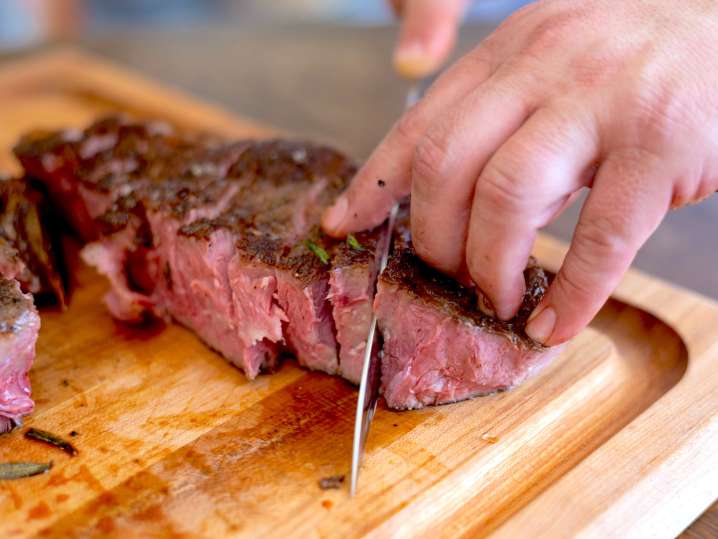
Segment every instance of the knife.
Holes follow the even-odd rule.
[[[351,496],[356,495],[359,472],[363,457],[368,432],[375,412],[379,394],[380,376],[380,355],[377,330],[377,318],[375,313],[371,321],[365,347],[356,411],[352,453],[352,461],[350,491]],[[389,215],[387,227],[386,241],[377,246],[381,255],[376,280],[386,267],[391,249],[394,228],[399,206],[398,201],[392,208]],[[420,82],[416,81],[410,88],[407,94],[405,105],[405,109],[411,108],[420,98],[421,94]]]

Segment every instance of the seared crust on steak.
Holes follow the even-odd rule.
[[[36,173],[58,170],[67,165],[72,168],[75,180],[81,183],[90,190],[109,194],[118,190],[123,184],[136,181],[155,180],[163,183],[166,178],[185,174],[193,164],[201,163],[206,155],[225,142],[211,136],[177,132],[172,126],[163,122],[136,122],[124,116],[112,116],[98,120],[83,130],[71,129],[53,132],[36,131],[24,136],[14,148],[15,154],[27,169],[37,169]]]
[[[214,165],[218,165],[217,152],[222,158],[227,155],[224,149],[227,143],[213,136],[179,132],[164,122],[137,122],[123,116],[113,116],[98,120],[83,130],[71,129],[53,132],[36,131],[23,137],[14,149],[15,154],[29,175],[43,180],[52,198],[60,203],[58,207],[75,230],[86,241],[94,240],[100,235],[95,219],[105,213],[118,198],[131,193],[143,184],[164,184],[168,179],[204,176],[214,171]],[[167,194],[166,199],[173,197],[179,190],[172,187]],[[160,197],[161,187],[153,192]]]
[[[29,310],[34,310],[33,303],[29,296],[21,292],[18,287],[16,281],[0,278],[0,334],[6,335],[11,334],[15,334],[22,329],[23,317]]]
[[[346,186],[357,169],[345,156],[331,149],[306,143],[282,140],[256,142],[248,146],[228,173],[228,179],[240,181],[240,187],[226,211],[214,219],[199,219],[180,228],[179,235],[205,240],[217,229],[226,229],[236,236],[236,247],[244,257],[270,266],[294,271],[297,278],[307,281],[326,271],[326,266],[307,246],[307,242],[312,242],[330,253],[343,243],[321,235],[318,224],[322,212]]]
[[[380,277],[383,282],[397,286],[413,296],[417,301],[425,303],[446,314],[491,332],[503,335],[514,343],[528,348],[539,349],[544,348],[528,337],[525,332],[526,323],[531,313],[541,300],[548,287],[548,279],[542,268],[537,265],[537,261],[532,258],[524,272],[526,291],[520,308],[516,316],[507,322],[483,314],[477,307],[478,300],[477,289],[463,286],[453,279],[430,267],[419,258],[411,246],[399,248],[394,252],[386,269]]]

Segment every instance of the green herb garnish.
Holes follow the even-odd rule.
[[[346,240],[348,245],[353,249],[360,251],[364,251],[364,248],[354,235],[350,233],[348,235]]]
[[[46,473],[51,469],[53,465],[52,461],[46,463],[18,462],[6,462],[0,463],[0,480],[12,480],[24,478]]]
[[[42,442],[51,445],[60,449],[71,456],[77,455],[78,451],[71,443],[47,431],[39,430],[41,429],[30,428],[24,435],[26,438]]]
[[[304,243],[307,248],[316,256],[318,257],[323,264],[328,264],[330,259],[329,255],[326,250],[311,240],[307,239]]]

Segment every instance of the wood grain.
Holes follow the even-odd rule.
[[[709,300],[632,271],[591,327],[578,336],[550,369],[516,390],[468,402],[401,414],[380,407],[371,433],[358,498],[349,500],[346,490],[321,491],[316,482],[323,476],[348,473],[355,389],[340,379],[304,371],[288,361],[277,374],[249,381],[179,325],[134,331],[112,322],[99,301],[107,285],[87,268],[78,267],[79,285],[67,313],[44,311],[37,363],[31,377],[38,406],[28,425],[65,435],[75,429],[80,456],[73,458],[12,433],[0,443],[0,459],[55,460],[51,474],[0,485],[0,536],[107,536],[276,537],[450,537],[482,535],[568,537],[582,532],[594,536],[678,533],[718,496],[718,472],[712,464],[718,436],[718,378],[711,367],[718,354],[718,306]],[[0,69],[0,167],[13,166],[7,150],[20,132],[31,128],[79,125],[109,110],[128,110],[140,116],[163,117],[187,127],[213,130],[230,135],[266,135],[269,131],[86,56],[68,50]],[[565,252],[562,245],[542,236],[536,252],[542,262],[556,268]]]

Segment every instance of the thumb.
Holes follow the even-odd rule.
[[[437,70],[450,54],[456,41],[459,23],[469,0],[403,0],[398,11],[402,19],[400,35],[394,54],[394,66],[399,74],[408,78],[423,78]]]

